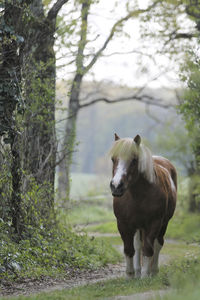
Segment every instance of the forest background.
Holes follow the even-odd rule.
[[[138,132],[155,153],[166,157],[173,161],[179,172],[180,188],[180,205],[181,214],[200,213],[199,163],[200,148],[199,131],[199,37],[200,7],[198,1],[111,1],[107,7],[102,1],[82,0],[78,1],[62,0],[52,1],[32,0],[5,0],[0,3],[0,123],[1,145],[0,159],[1,225],[1,275],[3,280],[33,275],[38,276],[50,273],[54,276],[65,272],[66,268],[93,268],[110,262],[110,253],[105,249],[106,255],[102,255],[102,249],[96,241],[91,243],[87,235],[77,234],[69,221],[70,217],[85,196],[102,193],[109,198],[108,185],[111,167],[106,154],[112,143],[114,132],[122,136],[135,136]]]

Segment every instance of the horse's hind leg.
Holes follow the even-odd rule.
[[[151,271],[152,275],[154,275],[158,273],[159,269],[158,265],[159,261],[159,254],[161,249],[162,249],[164,242],[164,235],[166,231],[167,227],[167,224],[164,224],[162,227],[158,236],[159,237],[155,239],[154,244],[154,252],[152,266]]]
[[[142,244],[140,232],[141,231],[137,230],[134,236],[134,247],[135,251],[134,258],[134,266],[135,276],[136,278],[140,278],[141,274],[141,254]]]

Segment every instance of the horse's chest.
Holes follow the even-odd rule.
[[[115,198],[114,201],[114,212],[117,218],[122,218],[127,219],[132,217],[136,217],[138,215],[144,214],[146,210],[144,205],[139,201],[136,199],[129,199]]]
[[[125,222],[128,223],[132,224],[137,227],[143,227],[143,223],[144,224],[149,221],[152,217],[161,213],[162,214],[161,210],[162,211],[161,207],[155,206],[153,202],[149,202],[148,199],[144,198],[143,199],[135,197],[136,198],[114,198],[114,212],[117,219]]]

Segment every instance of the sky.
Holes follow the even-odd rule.
[[[101,57],[97,62],[88,75],[86,75],[85,80],[107,81],[111,81],[116,83],[133,87],[146,85],[157,88],[158,87],[176,87],[180,84],[179,75],[179,65],[181,56],[177,56],[175,60],[165,54],[161,55],[155,54],[156,50],[161,42],[157,40],[145,41],[140,38],[140,22],[136,19],[131,19],[124,24],[123,31],[127,34],[116,34],[115,38],[110,42],[105,52],[105,56]],[[89,17],[89,39],[94,41],[92,42],[92,46],[87,52],[91,54],[97,51],[104,42],[109,33],[112,26],[116,21],[126,15],[126,2],[134,3],[134,1],[122,0],[117,6],[115,0],[100,0],[97,5],[92,6],[91,13]],[[58,78],[70,79],[73,75],[74,66],[73,64],[57,71]],[[139,3],[140,8],[144,9],[148,6],[149,0],[140,0]],[[68,62],[67,55],[68,48],[60,50],[64,53],[65,58],[58,63]],[[70,4],[64,8],[64,12],[69,16]],[[148,24],[155,27],[155,31],[160,26],[153,21]],[[71,17],[78,15],[76,11]],[[146,53],[144,55],[138,54],[138,52]],[[186,22],[186,20],[180,20],[181,23]],[[113,53],[125,53],[123,54],[117,54],[113,55]],[[133,54],[129,52],[133,50]]]

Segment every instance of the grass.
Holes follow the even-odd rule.
[[[108,233],[118,233],[117,225],[116,220],[112,221],[111,221],[96,225],[89,226],[87,229],[87,231],[91,232]]]
[[[87,225],[91,223],[102,222],[113,220],[114,216],[113,217],[113,212],[108,208],[103,206],[97,205],[93,205],[86,203],[82,202],[84,203],[79,203],[73,206],[69,211],[66,217],[68,222],[72,225]]]
[[[200,280],[200,248],[196,245],[187,244],[183,242],[178,243],[166,243],[163,248],[161,253],[170,257],[174,262],[170,265],[161,267],[161,271],[156,277],[143,280],[127,280],[120,278],[64,290],[50,293],[43,293],[32,296],[24,296],[9,298],[14,299],[46,300],[49,299],[83,300],[102,299],[119,295],[127,295],[151,290],[173,288],[173,295],[165,296],[164,299],[180,300],[199,300]],[[108,263],[116,263],[122,260],[122,256],[112,247],[118,245],[123,245],[120,236],[87,237],[74,235],[72,231],[65,239],[58,239],[58,245],[50,245],[51,249],[47,258],[44,257],[39,263],[32,268],[28,261],[25,275],[34,278],[37,276],[48,275],[53,276],[59,274],[64,274],[64,270],[69,263],[79,268],[88,268],[95,269]],[[96,232],[102,234],[110,233],[111,234],[118,233],[116,222],[110,203],[110,199],[104,198],[96,197],[96,192],[101,194],[101,189],[88,182],[96,182],[94,176],[86,176],[83,181],[78,173],[76,173],[78,184],[73,187],[77,197],[81,196],[78,202],[74,202],[67,216],[61,214],[61,219],[68,224],[77,225],[81,224],[89,232]],[[200,241],[200,216],[180,213],[179,207],[177,207],[177,212],[170,222],[168,228],[166,237],[189,242],[196,242]],[[38,250],[28,245],[26,252],[29,258],[29,247],[31,253]],[[42,257],[42,254],[35,253],[36,258]],[[45,251],[50,246],[46,244],[40,248],[44,247]],[[93,185],[93,189],[89,190],[85,187]],[[81,198],[89,195],[89,200],[81,199]],[[51,271],[55,264],[57,271]],[[26,265],[26,258],[23,263]],[[15,252],[19,252],[17,248]]]
[[[191,243],[194,242],[199,242],[200,240],[200,215],[195,214],[183,213],[177,212],[169,223],[167,231],[167,237],[175,239],[178,239],[186,241]]]
[[[167,238],[175,239],[190,242],[188,243],[199,242],[200,240],[200,215],[196,214],[185,213],[177,211],[173,217],[169,222],[167,230],[166,237]],[[105,222],[95,225],[87,227],[87,231],[93,232],[108,233],[118,233],[117,226],[115,218],[113,221]]]
[[[196,300],[200,298],[189,298],[190,292],[197,294],[197,292],[192,291],[199,288],[200,274],[200,248],[196,245],[189,245],[183,242],[181,243],[168,243],[163,247],[162,252],[164,254],[170,255],[172,262],[166,266],[162,266],[158,275],[152,278],[148,278],[143,280],[132,279],[134,280],[128,280],[121,278],[103,281],[93,284],[66,289],[49,293],[43,293],[32,296],[26,296],[12,297],[9,299],[28,300],[49,300],[53,299],[60,300],[85,300],[102,299],[119,295],[128,295],[152,290],[165,289],[169,288],[173,289],[173,294],[165,300],[171,299]],[[100,242],[104,241],[104,242],[108,241],[108,238],[101,238]],[[185,289],[181,293],[182,297],[180,299],[180,289]],[[115,243],[115,240],[111,240],[110,243]],[[190,286],[193,285],[193,289]],[[178,294],[176,291],[177,288]]]
[[[165,299],[188,299],[193,300],[189,297],[184,296],[189,294],[191,290],[191,284],[195,285],[195,289],[199,287],[200,275],[200,256],[192,255],[199,252],[199,247],[195,246],[190,247],[184,243],[182,244],[171,244],[168,246],[168,250],[174,248],[171,252],[176,258],[171,265],[161,267],[160,273],[154,277],[141,280],[136,279],[128,280],[121,278],[103,281],[96,283],[64,290],[47,293],[43,293],[32,296],[24,296],[9,298],[11,299],[26,300],[49,300],[53,299],[60,300],[85,300],[102,299],[119,295],[127,295],[144,292],[151,290],[166,289],[170,287],[174,291],[175,289],[186,288],[185,292],[181,292],[182,298],[171,298],[171,296]],[[186,256],[189,251],[190,256]],[[180,249],[182,250],[180,255]],[[194,298],[195,300],[200,298]],[[176,292],[174,292],[176,296]]]
[[[86,286],[81,286],[81,287],[58,291],[51,293],[44,293],[28,297],[21,296],[17,298],[9,298],[10,300],[15,299],[26,300],[24,299],[35,300],[49,300],[53,299],[60,300],[84,300],[103,299],[106,297],[112,297],[120,294],[127,295],[134,293],[137,293],[149,290],[149,289],[156,290],[160,288],[160,278],[149,278],[145,280],[133,280],[127,281],[126,279],[122,278],[111,280],[104,281],[94,284],[90,284]],[[162,288],[165,287],[166,289],[166,285],[162,284]]]
[[[73,199],[81,199],[82,197],[89,196],[94,196],[99,195],[108,191],[109,187],[109,179],[104,176],[99,176],[94,174],[78,173],[72,173],[71,176],[71,188],[70,192],[72,200]]]

